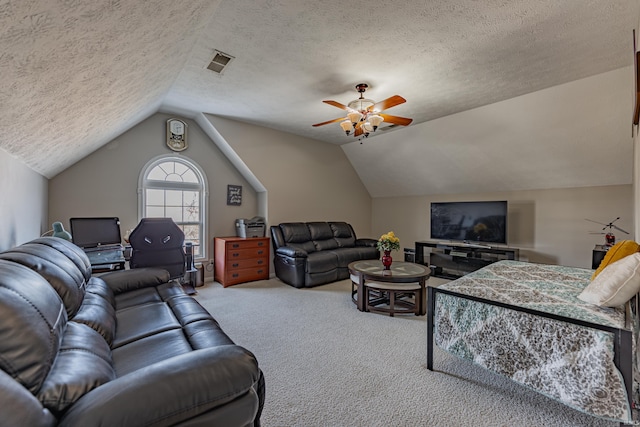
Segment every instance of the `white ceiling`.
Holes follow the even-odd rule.
[[[633,57],[632,30],[640,18],[640,0],[533,0],[343,1],[157,0],[153,1],[25,0],[0,3],[0,146],[46,177],[52,177],[158,110],[204,112],[272,128],[317,140],[341,145],[373,196],[424,194],[631,183],[632,145],[630,117],[633,106]],[[409,127],[381,130],[361,144],[343,135],[337,123],[316,128],[310,125],[342,116],[343,111],[321,102],[327,98],[345,104],[357,97],[354,86],[363,81],[371,86],[365,95],[377,101],[399,93],[408,101],[386,112],[415,119]],[[221,76],[206,69],[216,49],[236,57]],[[384,175],[377,166],[384,161],[390,168]]]

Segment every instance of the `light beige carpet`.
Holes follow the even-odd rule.
[[[266,399],[262,420],[264,427],[303,426],[307,427],[388,426],[541,426],[614,426],[618,424],[600,420],[576,411],[474,365],[436,349],[434,353],[434,372],[426,370],[426,316],[405,315],[392,318],[381,314],[359,312],[350,299],[350,282],[346,280],[309,289],[296,289],[274,279],[224,288],[216,282],[197,288],[196,299],[208,309],[235,342],[254,352],[265,375]]]

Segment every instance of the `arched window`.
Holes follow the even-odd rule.
[[[183,157],[167,156],[162,156],[151,161],[145,166],[141,174],[139,196],[139,210],[140,218],[147,217],[170,217],[182,229],[185,235],[185,240],[194,243],[194,258],[204,258],[206,246],[205,242],[206,206],[206,181],[204,173],[199,166],[192,161]]]

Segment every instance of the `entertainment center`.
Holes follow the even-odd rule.
[[[507,247],[507,231],[508,201],[484,201],[431,202],[430,210],[430,240],[415,242],[415,262],[424,265],[429,265],[432,271],[431,276],[449,279],[454,279],[479,269],[494,262],[502,260],[517,260],[519,256],[519,249]],[[425,262],[425,249],[428,249],[428,262]]]
[[[415,241],[415,263],[426,265],[430,267],[432,276],[448,279],[454,279],[479,269],[494,262],[502,260],[518,260],[519,256],[519,249],[505,246],[501,246],[479,245],[461,242]],[[429,262],[425,262],[426,254]],[[425,249],[429,250],[425,255]]]

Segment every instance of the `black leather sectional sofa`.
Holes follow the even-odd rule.
[[[349,278],[348,264],[354,261],[366,259],[378,259],[380,254],[376,247],[376,239],[362,238],[358,239],[351,225],[345,222],[289,222],[270,227],[271,238],[274,251],[274,268],[277,277],[284,282],[297,288],[316,286],[344,279]]]
[[[67,241],[52,237],[44,237],[0,253],[0,405],[1,411],[0,426],[179,426],[257,426],[264,400],[264,380],[253,353],[233,343],[210,314],[183,290],[179,283],[168,281],[169,273],[162,269],[123,270],[92,278],[89,261],[81,249]]]

